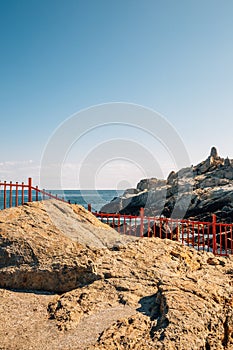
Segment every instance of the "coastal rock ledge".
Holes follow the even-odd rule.
[[[119,235],[115,231],[101,223],[83,208],[53,201],[33,203],[20,207],[0,211],[0,350],[7,350],[69,350],[132,350],[172,349],[187,350],[233,350],[233,257],[215,257],[212,253],[199,252],[170,240],[155,238],[132,239]]]
[[[101,208],[101,212],[112,213],[117,213],[133,215],[138,215],[141,207],[145,208],[145,214],[153,216],[161,216],[177,218],[188,218],[201,221],[212,221],[212,214],[216,214],[218,222],[233,223],[233,161],[228,158],[222,158],[219,156],[216,148],[212,147],[210,154],[205,160],[195,166],[184,168],[176,172],[172,171],[166,180],[163,180],[154,178],[141,180],[138,184],[136,189],[132,189],[126,190],[122,196],[115,198],[109,203],[105,205]]]

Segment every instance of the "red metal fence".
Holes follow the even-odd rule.
[[[0,181],[0,193],[1,205],[2,209],[10,208],[15,206],[22,205],[26,202],[38,201],[42,199],[56,199],[64,202],[68,202],[62,198],[61,198],[56,195],[51,194],[51,193],[44,190],[40,190],[37,185],[35,188],[32,184],[32,178],[28,178],[28,183],[25,184],[24,182],[20,183],[16,182],[17,183],[12,183],[12,181],[8,182],[5,181],[3,182]]]
[[[166,238],[182,242],[182,244],[193,247],[199,251],[205,251],[212,252],[216,255],[226,256],[233,253],[233,224],[219,223],[216,222],[216,217],[214,214],[212,222],[203,222],[173,219],[161,217],[145,216],[143,207],[140,212],[140,216],[136,216],[115,214],[109,214],[98,212],[92,212],[97,218],[114,228],[120,233],[141,237],[155,237]],[[65,199],[44,190],[40,190],[37,185],[35,188],[30,177],[27,184],[24,183],[0,182],[0,192],[1,208],[3,209],[24,204],[26,202],[37,201],[47,199],[54,199],[69,203]],[[91,205],[88,205],[88,210],[91,211]]]
[[[179,241],[184,245],[192,247],[199,251],[205,251],[214,253],[216,255],[225,256],[233,254],[233,224],[217,223],[215,214],[213,218],[212,222],[204,222],[185,220],[173,219],[161,217],[144,216],[144,209],[142,208],[140,212],[140,216],[136,216],[93,212],[94,215],[103,222],[109,225],[115,229],[120,233],[131,235],[138,237],[158,237],[163,239],[167,238],[172,240]],[[87,208],[91,211],[91,205]]]

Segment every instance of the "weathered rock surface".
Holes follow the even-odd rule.
[[[65,294],[49,305],[49,313],[56,321],[59,328],[64,330],[75,328],[83,318],[101,312],[107,313],[123,306],[128,316],[122,317],[102,331],[98,339],[89,349],[205,349],[231,349],[233,345],[233,313],[232,260],[223,258],[215,258],[212,254],[199,253],[168,240],[164,241],[156,239],[144,239],[131,244],[119,250],[106,253],[98,252],[98,262],[97,269],[102,279],[90,285]]]
[[[135,349],[224,350],[233,350],[233,258],[215,257],[212,253],[199,252],[170,240],[155,238],[145,238],[125,243],[123,236],[117,238],[122,243],[102,247],[88,246],[89,235],[86,229],[86,242],[83,234],[83,245],[76,242],[71,217],[75,216],[80,225],[86,224],[106,230],[106,235],[117,234],[97,221],[91,214],[78,207],[72,208],[61,203],[57,204],[64,220],[55,226],[43,203],[33,203],[26,206],[0,212],[1,234],[0,255],[1,259],[0,284],[4,277],[3,271],[11,269],[13,278],[8,272],[8,280],[12,282],[22,281],[20,274],[20,268],[30,269],[34,267],[35,276],[40,266],[41,278],[39,287],[44,276],[49,291],[58,291],[57,283],[60,289],[63,282],[69,291],[59,295],[35,291],[31,281],[38,280],[32,276],[23,281],[23,292],[0,289],[0,350],[54,350]],[[47,274],[51,269],[55,260],[58,276],[55,283],[54,273]],[[69,279],[63,278],[64,260],[67,266]],[[53,210],[57,213],[57,207],[50,201],[50,216]],[[75,269],[69,268],[75,260]],[[67,236],[63,231],[66,225]],[[72,278],[76,280],[77,284],[72,282]]]
[[[146,215],[171,217],[180,218],[191,218],[202,221],[211,221],[211,215],[215,212],[218,221],[225,222],[233,222],[233,161],[228,158],[224,159],[219,156],[215,147],[212,147],[209,158],[197,165],[179,170],[177,173],[171,172],[166,180],[150,179],[141,180],[137,186],[137,191],[134,195],[131,188],[131,195],[118,197],[108,204],[101,208],[101,212],[115,213],[119,212],[123,214],[139,215],[140,207],[144,207]]]
[[[120,236],[117,232],[101,222],[83,208],[79,206],[70,206],[64,203],[57,201],[48,201],[30,203],[21,207],[13,208],[0,211],[0,287],[23,289],[31,289],[61,292],[73,289],[84,284],[89,283],[99,278],[98,274],[96,273],[93,252],[87,247],[98,248],[103,248],[116,246],[120,244],[124,244],[133,238]]]

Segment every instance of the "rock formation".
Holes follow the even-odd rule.
[[[190,218],[202,221],[211,221],[211,214],[216,213],[218,221],[225,222],[233,222],[233,161],[228,158],[225,159],[220,157],[215,147],[212,147],[209,158],[195,166],[182,169],[177,172],[171,172],[166,180],[159,180],[154,178],[141,180],[137,186],[135,193],[131,190],[130,195],[128,194],[114,199],[113,201],[101,208],[102,212],[139,215],[140,207],[144,207],[146,215],[182,218]]]
[[[216,257],[210,253],[196,251],[177,242],[155,238],[132,239],[118,235],[115,231],[101,223],[92,215],[79,206],[70,206],[63,203],[50,201],[39,203],[31,203],[22,207],[0,211],[0,284],[0,350],[60,350],[95,350],[136,349],[145,350],[164,349],[231,350],[233,346],[233,257]],[[57,294],[53,292],[65,292]]]
[[[0,287],[23,289],[29,289],[44,290],[56,292],[64,292],[94,281],[99,278],[94,267],[94,257],[92,252],[89,248],[96,249],[117,246],[133,239],[132,237],[123,237],[107,225],[103,224],[90,213],[80,206],[73,205],[69,206],[64,203],[57,201],[47,201],[43,202],[34,202],[20,207],[8,209],[0,211]]]

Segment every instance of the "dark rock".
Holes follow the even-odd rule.
[[[231,163],[228,157],[224,160],[224,166],[229,167],[227,166],[231,166]]]
[[[111,213],[118,213],[134,215],[139,215],[141,206],[145,208],[145,215],[154,216],[158,216],[162,215],[166,217],[187,218],[191,217],[196,220],[211,221],[213,212],[217,215],[217,220],[228,223],[233,221],[233,172],[232,161],[228,158],[224,159],[219,156],[216,148],[212,147],[209,158],[194,166],[182,169],[177,172],[172,171],[166,180],[162,180],[155,178],[141,180],[138,184],[136,191],[139,192],[134,194],[134,189],[127,190],[124,194],[102,208],[101,211]]]
[[[162,239],[166,239],[177,240],[177,229],[168,224],[169,223],[165,220],[161,220],[158,222],[156,222],[151,225],[150,230],[147,229],[144,233],[144,237],[157,237]]]
[[[214,147],[212,147],[211,150],[210,157],[217,158],[218,158],[218,156],[217,149]]]
[[[131,195],[138,194],[140,191],[138,189],[132,188],[128,188],[130,189],[126,189],[123,194],[123,197],[128,197],[126,196]]]
[[[171,172],[168,176],[167,181],[167,185],[171,185],[173,182],[177,177],[177,173],[174,172],[176,171],[171,171]]]

